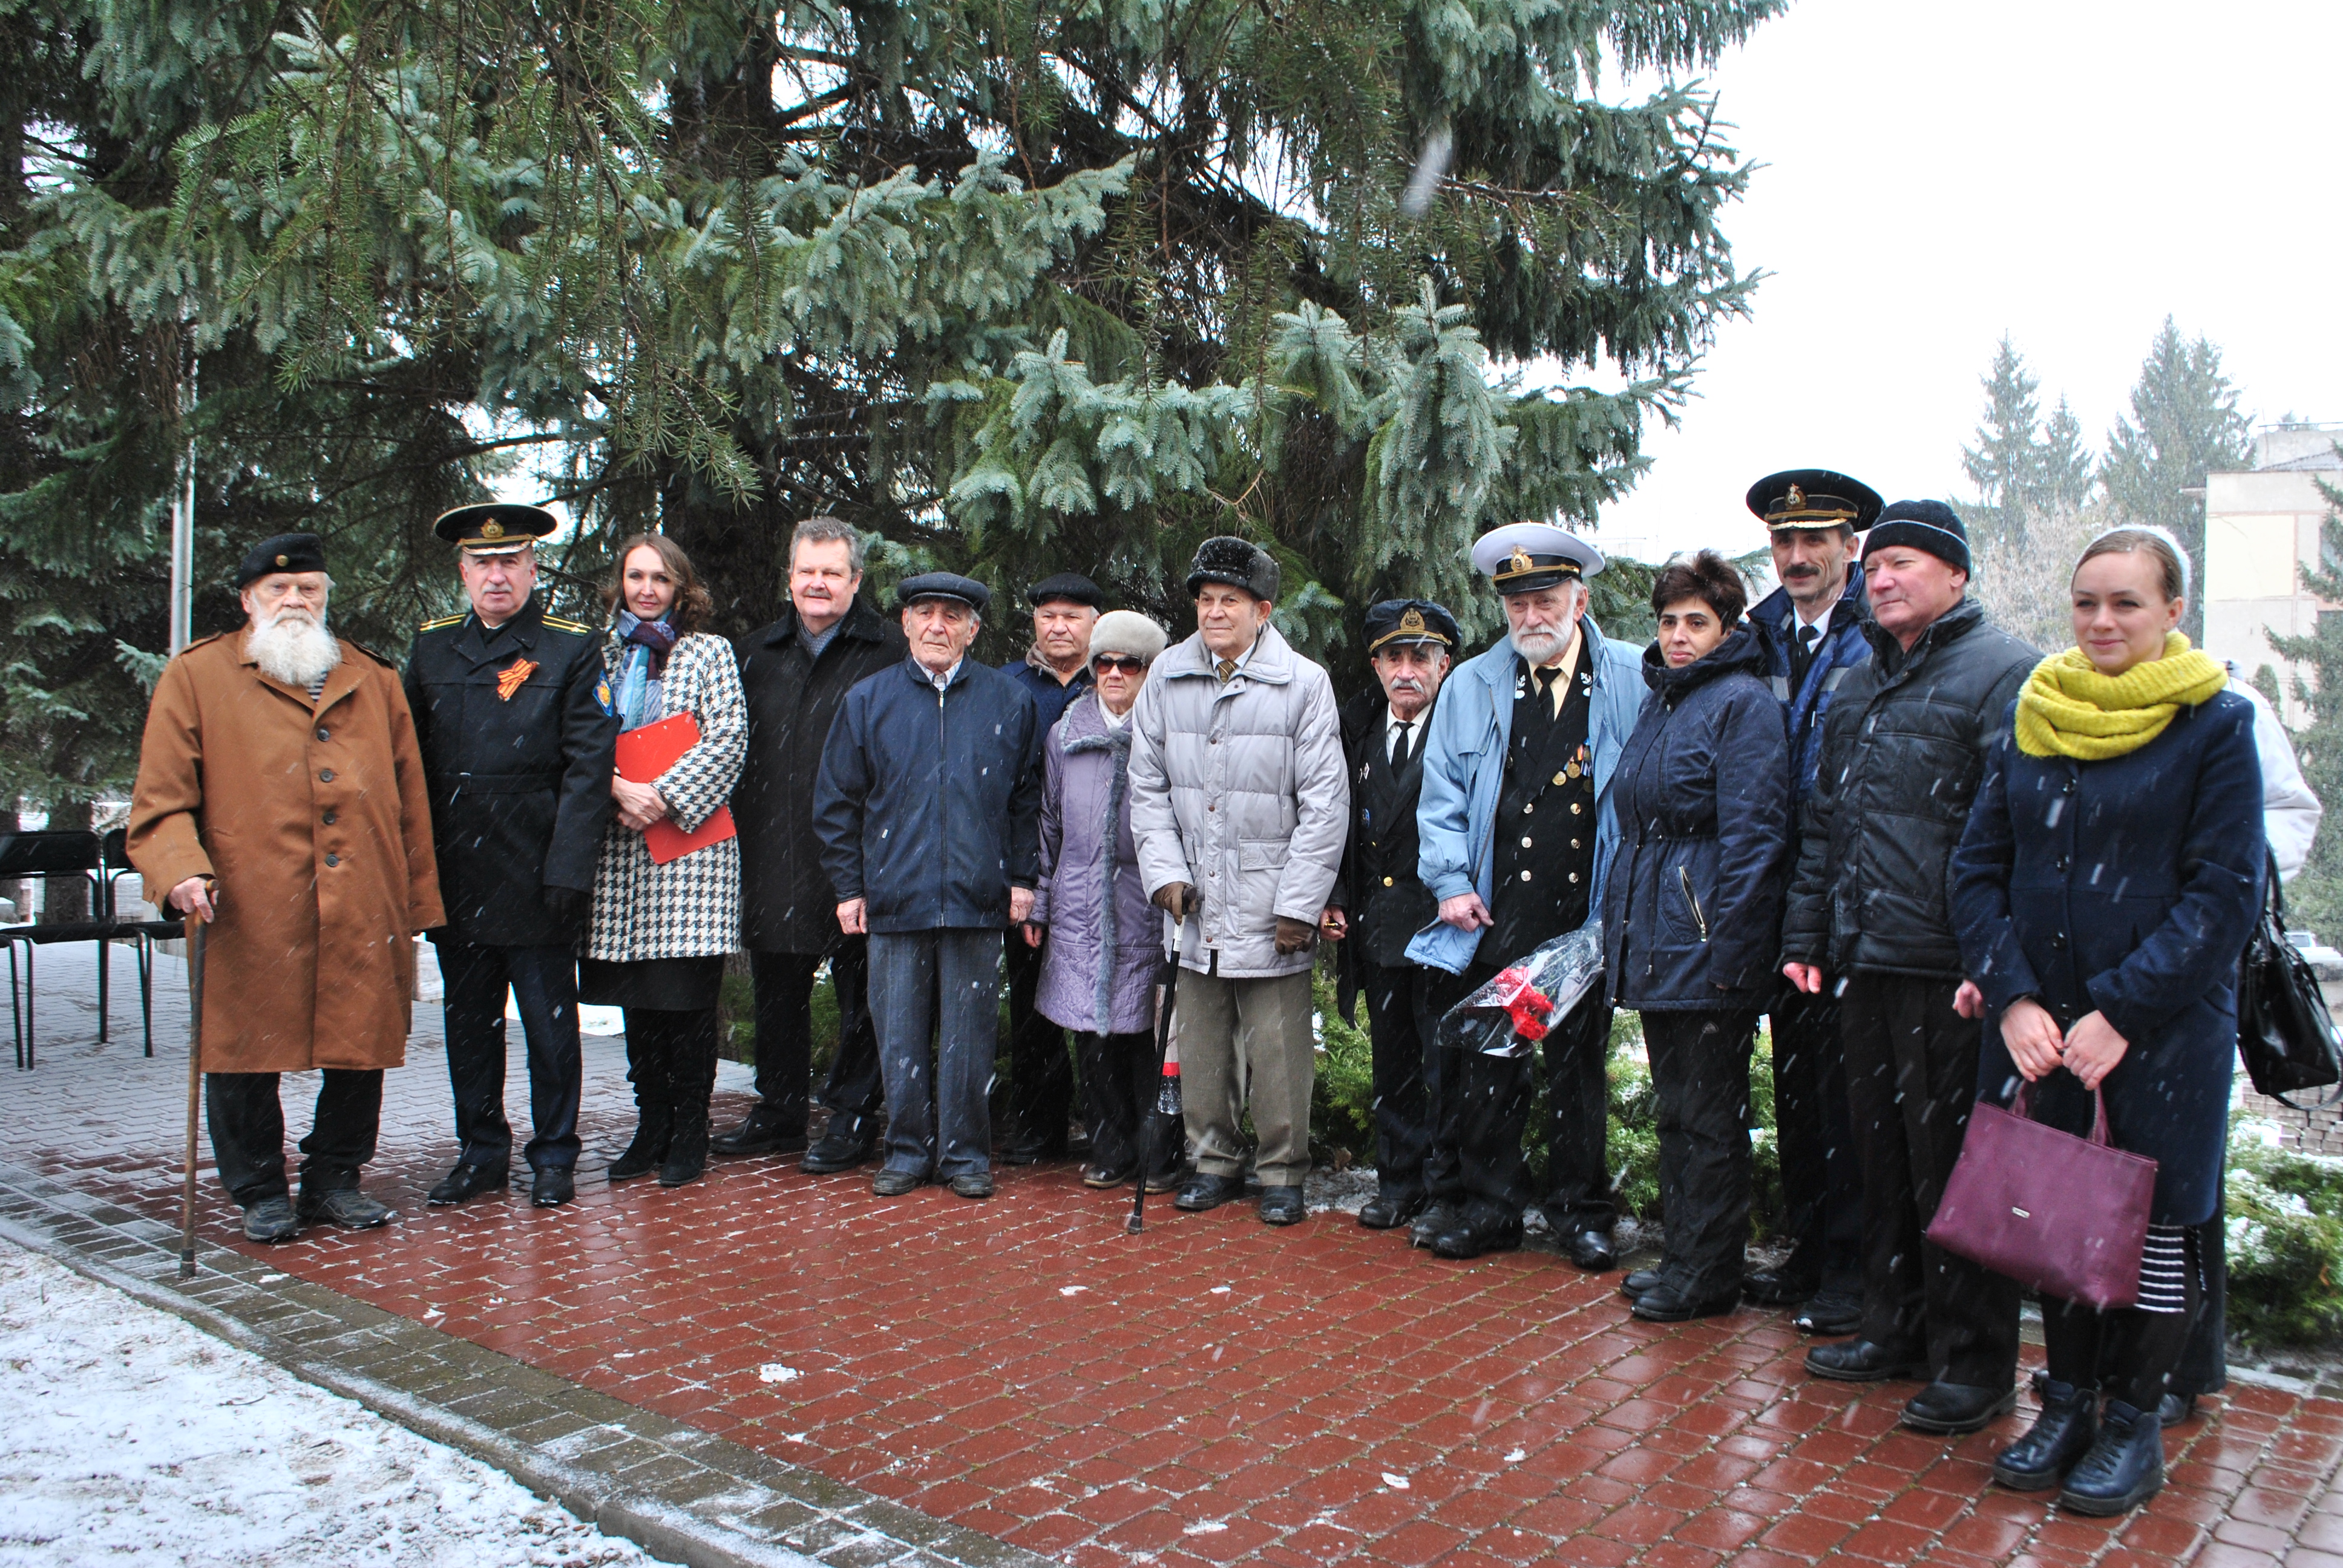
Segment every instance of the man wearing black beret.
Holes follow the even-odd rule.
[[[1805,1361],[1813,1375],[1842,1381],[1931,1380],[1904,1408],[1906,1424],[1941,1434],[1976,1432],[2012,1407],[2018,1339],[2016,1286],[1925,1241],[1924,1232],[1959,1152],[1976,1090],[1980,997],[1966,981],[1948,906],[1948,866],[1983,771],[1986,749],[2040,655],[1987,621],[1981,606],[1966,598],[1971,554],[1960,518],[1940,500],[1886,506],[1863,542],[1872,659],[1850,668],[1825,720],[1816,785],[1803,801],[1797,866],[1784,921],[1784,974],[1809,997],[1838,990],[1845,1065],[1862,1182],[1864,1302],[1859,1337],[1813,1348]]]
[[[869,934],[870,1012],[876,1025],[889,1120],[884,1163],[871,1184],[877,1196],[902,1196],[934,1177],[971,1201],[993,1195],[988,1091],[994,1067],[1003,931],[1030,917],[1039,879],[1040,739],[1032,701],[1009,676],[968,658],[990,594],[981,583],[946,571],[908,578],[897,588],[910,657],[850,690],[826,741],[816,787],[815,819],[843,934]]]
[[[1428,970],[1408,960],[1406,947],[1416,932],[1437,919],[1439,900],[1419,878],[1416,821],[1424,737],[1438,693],[1462,638],[1455,618],[1437,602],[1413,598],[1380,601],[1364,617],[1364,641],[1379,689],[1361,694],[1342,709],[1342,730],[1351,779],[1352,821],[1342,870],[1321,930],[1342,943],[1338,998],[1345,1020],[1363,991],[1368,1003],[1377,1141],[1378,1193],[1359,1212],[1362,1226],[1383,1231],[1405,1224],[1424,1209],[1435,1186],[1457,1187],[1453,1160],[1444,1172],[1427,1172],[1440,1078]]]
[[[1036,1009],[1042,954],[1020,940],[1007,942],[1006,961],[1011,998],[1010,1078],[1002,1161],[1010,1166],[1064,1158],[1074,1082],[1072,1066],[1063,1030]],[[1093,685],[1088,660],[1091,634],[1105,604],[1101,588],[1086,576],[1064,571],[1036,582],[1025,595],[1031,608],[1033,640],[1022,658],[1001,667],[1035,702],[1038,737],[1044,738],[1071,703]]]

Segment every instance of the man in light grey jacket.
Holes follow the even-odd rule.
[[[1335,699],[1326,671],[1293,650],[1270,623],[1279,569],[1268,554],[1241,538],[1214,538],[1200,547],[1188,579],[1200,630],[1160,658],[1133,709],[1129,780],[1139,867],[1151,899],[1181,922],[1176,1030],[1189,1134],[1198,1170],[1174,1198],[1182,1210],[1208,1210],[1241,1195],[1244,1150],[1238,1124],[1248,1101],[1260,1143],[1254,1165],[1264,1188],[1259,1213],[1265,1223],[1292,1224],[1304,1217],[1302,1185],[1309,1165],[1308,1120],[1313,1077],[1311,980],[1315,933],[1338,875],[1351,805]]]

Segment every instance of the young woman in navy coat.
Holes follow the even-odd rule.
[[[2013,709],[2014,729],[1996,742],[1953,868],[1952,896],[1967,974],[1986,1007],[1980,1093],[2005,1103],[2026,1080],[2036,1119],[2087,1133],[2097,1090],[2105,1099],[2113,1144],[2159,1161],[2138,1306],[2106,1312],[2046,1297],[2046,1370],[2037,1425],[1996,1460],[1996,1479],[2019,1490],[2062,1488],[2060,1504],[2084,1513],[2117,1513],[2153,1495],[2163,1481],[2158,1404],[2200,1301],[2199,1261],[2188,1228],[2207,1221],[2217,1204],[2237,1040],[2235,979],[2258,908],[2264,850],[2262,790],[2250,704],[2226,690],[2226,670],[2174,630],[2186,607],[2186,560],[2161,530],[2124,528],[2095,540],[2077,565],[2072,588],[2077,647],[2039,665]]]

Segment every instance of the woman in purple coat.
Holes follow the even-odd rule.
[[[1095,688],[1074,700],[1045,739],[1040,881],[1025,939],[1029,945],[1046,943],[1037,998],[1038,1011],[1076,1034],[1085,1117],[1093,1150],[1081,1179],[1091,1188],[1118,1187],[1138,1175],[1145,1113],[1155,1093],[1153,983],[1164,955],[1162,917],[1151,904],[1141,879],[1131,832],[1128,789],[1129,715],[1151,663],[1168,643],[1164,630],[1142,615],[1119,610],[1100,618],[1092,631],[1089,654]],[[1176,1146],[1159,1151],[1160,1166],[1148,1173],[1149,1191],[1168,1191],[1177,1175],[1180,1151]]]

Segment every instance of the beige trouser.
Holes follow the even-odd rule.
[[[1245,1151],[1239,1121],[1248,1101],[1259,1143],[1255,1170],[1264,1185],[1300,1185],[1310,1167],[1308,1127],[1314,1071],[1311,1023],[1312,1007],[1310,973],[1235,980],[1182,970],[1176,996],[1173,1030],[1182,1075],[1185,1127],[1200,1172],[1226,1178],[1240,1174]]]

